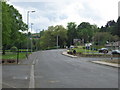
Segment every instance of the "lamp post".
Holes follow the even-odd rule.
[[[31,12],[32,13],[36,11],[27,11],[27,26],[28,24],[27,34],[28,36],[29,24],[29,13]],[[28,40],[27,41],[27,49],[26,56],[28,59]],[[26,38],[28,39],[29,39],[30,38]]]
[[[36,31],[37,39],[38,39],[39,35],[37,34],[40,32],[37,32],[41,30],[40,29],[36,29]],[[37,47],[38,41],[38,40],[36,40],[36,52],[38,49],[38,45]]]
[[[58,48],[58,34],[57,36],[57,40],[56,45],[57,43],[57,50]]]
[[[31,23],[31,53],[32,51],[32,27],[33,23]]]

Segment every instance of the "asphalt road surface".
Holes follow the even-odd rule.
[[[41,51],[33,53],[29,58],[29,60],[27,60],[21,64],[19,65],[4,65],[3,68],[3,87],[24,88],[118,88],[118,69],[116,68],[111,67],[97,64],[95,64],[88,61],[95,60],[99,60],[102,58],[73,58],[65,56],[61,54],[64,50],[60,49],[58,50],[53,50]]]

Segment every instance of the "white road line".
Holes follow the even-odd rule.
[[[2,82],[2,84],[7,86],[11,88],[18,88],[13,86],[12,86],[9,84]]]
[[[36,59],[36,63],[38,63],[38,59]]]
[[[34,65],[32,65],[31,68],[30,79],[29,88],[34,88],[35,84],[34,79]]]
[[[34,66],[37,59],[37,55],[36,57],[32,63],[31,69],[30,76],[29,88],[35,88],[35,83],[34,70]]]

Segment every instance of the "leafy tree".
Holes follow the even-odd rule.
[[[106,40],[107,41],[111,42],[119,40],[119,37],[116,35],[114,36],[108,32],[97,32],[94,37],[94,40],[95,44],[99,45],[103,45],[106,44]]]
[[[71,44],[72,46],[73,44],[73,39],[77,38],[77,31],[76,26],[78,26],[74,23],[76,22],[69,22],[67,26],[67,31],[68,29],[67,34],[68,39],[67,44],[69,48]]]
[[[61,25],[56,25],[55,27],[53,26],[48,27],[48,30],[45,30],[43,35],[42,35],[38,44],[40,44],[40,48],[42,49],[46,49],[54,47],[58,46],[57,45],[57,35],[58,37],[58,44],[61,48],[65,46],[66,45],[67,35],[67,30]]]
[[[44,28],[41,32],[40,30],[40,37],[44,35]]]
[[[5,54],[5,50],[8,44],[9,46],[10,43],[10,35],[12,24],[11,26],[10,13],[8,12],[9,10],[9,5],[4,2],[2,2],[2,42],[3,50],[3,54]]]
[[[108,32],[112,34],[113,35],[118,35],[119,37],[119,32],[120,30],[118,30],[119,24],[118,26],[119,21],[119,17],[117,22],[116,22],[113,20],[108,21],[104,27],[102,26],[100,30],[100,32]]]
[[[117,21],[117,23],[116,34],[117,35],[120,37],[120,16]]]
[[[56,41],[57,41],[57,35],[58,37],[58,45],[62,48],[66,45],[67,37],[67,30],[61,25],[56,25],[54,28],[53,34]]]
[[[21,31],[27,30],[27,26],[22,20],[22,15],[17,11],[19,10],[16,10],[13,6],[6,3],[7,2],[2,2],[2,28],[3,26],[2,31],[2,39],[3,43],[2,41],[3,50],[3,54],[5,54],[5,49],[7,49],[7,46],[11,46],[18,45],[15,47],[20,48],[18,47],[19,45],[15,43],[17,43],[21,42],[19,41],[21,37],[19,36],[21,36],[21,32],[19,32],[19,30],[23,30]]]
[[[98,27],[95,25],[90,25],[90,23],[86,22],[82,22],[79,26],[78,24],[77,30],[78,38],[82,40],[84,39],[85,44],[87,42],[93,41],[92,40],[92,36],[93,38],[94,33],[98,31]]]

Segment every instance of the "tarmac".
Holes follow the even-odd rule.
[[[110,63],[102,61],[89,61],[96,64],[97,64],[109,66],[117,68],[119,68],[120,66],[119,64]],[[63,55],[73,58],[76,58],[78,56],[68,54],[67,52],[62,52],[62,56]]]

